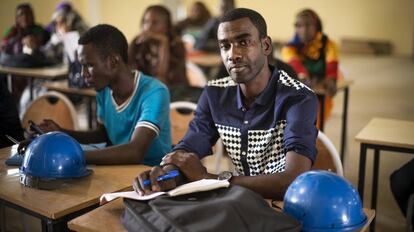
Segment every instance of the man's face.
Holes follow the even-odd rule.
[[[296,32],[300,39],[302,43],[306,43],[311,41],[315,36],[317,32],[317,31],[314,20],[310,15],[301,15],[296,18],[295,27]]]
[[[237,83],[246,83],[255,78],[260,72],[266,64],[267,57],[270,44],[268,44],[270,40],[266,38],[260,39],[258,30],[253,24],[250,19],[247,17],[228,22],[220,23],[218,30],[218,39],[222,60],[231,78]]]
[[[95,50],[92,44],[87,44],[85,45],[80,45],[78,51],[78,55],[80,63],[82,67],[81,74],[89,85],[95,88],[96,92],[103,89],[109,84],[110,75],[108,75],[109,71],[108,65],[106,60],[109,58],[103,59],[98,53],[96,48]]]
[[[33,15],[30,9],[25,7],[21,8],[19,8],[16,13],[16,19],[17,23],[21,28],[25,28],[34,24],[33,19]]]

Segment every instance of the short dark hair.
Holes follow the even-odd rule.
[[[220,18],[220,23],[222,23],[232,21],[246,17],[250,19],[253,24],[257,29],[259,32],[259,38],[263,38],[267,36],[267,26],[264,18],[257,12],[253,10],[245,8],[237,8],[227,12],[224,16]]]
[[[120,30],[113,26],[106,24],[100,24],[91,28],[87,31],[79,38],[78,43],[81,45],[92,44],[98,51],[102,58],[107,58],[111,54],[117,54],[121,56],[122,60],[126,63],[128,62],[128,44],[126,38]]]

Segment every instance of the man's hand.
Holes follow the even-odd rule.
[[[19,141],[18,149],[17,147],[18,154],[23,155],[24,155],[25,151],[26,151],[26,147],[33,141],[31,138],[29,138],[24,140],[20,142]]]
[[[151,170],[140,173],[133,181],[133,187],[136,192],[141,195],[148,195],[155,192],[164,191],[172,189],[176,187],[181,184],[183,181],[182,175],[171,179],[169,179],[158,182],[157,179],[160,176],[165,175],[169,171],[177,169],[178,168],[172,165],[167,165],[162,167],[158,166],[154,166]],[[144,182],[146,180],[150,180],[151,184],[149,185],[145,185]]]
[[[161,42],[159,43],[164,43],[168,42],[168,38],[166,35],[158,33],[156,33],[148,31],[143,31],[138,37],[135,42],[136,44],[140,44],[149,40],[155,40]]]
[[[32,35],[29,35],[25,36],[22,40],[22,44],[25,45],[30,48],[34,50],[40,47],[40,43],[36,37]]]
[[[325,80],[324,85],[324,86],[326,90],[327,95],[332,97],[333,96],[336,94],[337,90],[336,83],[336,79],[332,78],[329,78]]]
[[[202,165],[200,160],[196,154],[178,150],[174,152],[167,154],[163,159],[162,164],[172,164],[178,167],[180,171],[184,174],[188,181],[196,181],[201,179],[210,178],[215,178],[207,172],[206,168]]]
[[[44,119],[42,123],[38,125],[41,130],[46,133],[48,132],[55,131],[62,131],[62,129],[57,123],[50,119]]]

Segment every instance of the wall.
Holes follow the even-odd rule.
[[[320,16],[324,25],[324,29],[330,37],[339,42],[341,38],[377,39],[391,41],[394,46],[395,55],[412,55],[414,48],[414,0],[311,0],[236,0],[237,7],[244,7],[253,9],[261,13],[265,18],[268,24],[268,32],[271,37],[280,40],[287,40],[292,37],[294,20],[296,13],[302,9],[308,7],[314,9]],[[217,13],[217,5],[220,0],[202,0],[209,8],[212,12]],[[195,0],[183,0],[186,5],[190,5]]]
[[[349,37],[354,38],[387,40],[393,42],[395,54],[407,56],[413,54],[414,46],[414,0],[337,0],[333,1],[327,0],[236,0],[237,6],[251,8],[260,12],[268,22],[268,32],[271,37],[280,40],[288,40],[293,34],[294,15],[302,8],[309,7],[318,12],[323,21],[325,30],[330,37],[339,42],[341,38]],[[75,7],[91,25],[98,23],[110,23],[120,28],[125,34],[129,42],[139,31],[139,24],[143,12],[147,6],[164,2],[169,0],[143,0],[139,1],[123,0],[73,0],[72,3]],[[53,9],[59,0],[31,0],[38,21],[45,25],[49,22]],[[17,3],[24,2],[17,0],[0,0],[0,31],[3,31],[14,22],[14,10]],[[202,0],[215,15],[219,0]],[[181,0],[186,8],[195,0]]]

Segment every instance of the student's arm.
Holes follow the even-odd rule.
[[[289,151],[286,156],[285,171],[278,173],[265,175],[251,176],[233,176],[230,183],[246,187],[260,194],[265,198],[282,199],[288,187],[295,178],[302,173],[310,170],[312,163],[310,159],[293,151]],[[173,165],[179,168],[188,181],[196,181],[204,178],[211,179],[217,179],[218,176],[207,172],[205,167],[201,163],[199,159],[193,154],[180,151],[168,155],[163,159],[163,163]],[[161,189],[158,184],[155,189]],[[153,173],[157,175],[159,173]]]
[[[85,152],[85,159],[88,164],[113,165],[120,164],[135,164],[142,163],[144,156],[146,152],[157,135],[155,131],[146,127],[136,127],[132,137],[131,141],[125,144],[113,146],[108,147],[104,149],[96,150]]]
[[[142,163],[144,156],[156,137],[161,133],[162,128],[168,125],[169,115],[169,96],[167,88],[161,85],[159,86],[153,86],[148,89],[144,89],[145,92],[142,97],[143,101],[140,106],[135,106],[140,110],[138,119],[137,117],[135,128],[130,140],[126,143],[109,147],[104,149],[85,152],[86,162],[92,164],[133,164]],[[100,111],[98,109],[98,115],[100,115]]]
[[[156,77],[165,84],[168,84],[167,75],[167,74],[169,70],[170,50],[170,42],[167,36],[163,34],[151,32],[149,31],[144,31],[139,35],[135,41],[136,44],[143,44],[147,41],[153,40],[158,41],[159,45],[158,50],[158,61],[156,65]],[[144,44],[149,44],[150,43],[146,43]]]
[[[105,127],[102,124],[98,123],[98,127],[94,130],[88,131],[76,131],[64,129],[60,127],[57,123],[50,119],[44,119],[42,123],[38,125],[43,132],[57,131],[61,131],[64,132],[68,134],[74,138],[79,142],[84,144],[91,143],[96,143],[109,142],[109,140],[107,136]]]

